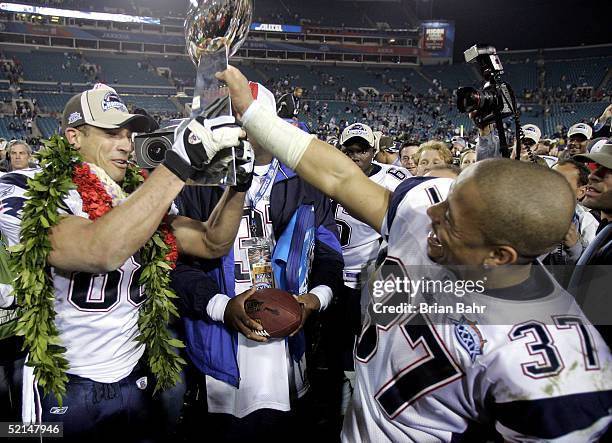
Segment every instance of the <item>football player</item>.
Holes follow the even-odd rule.
[[[216,428],[210,432],[211,441],[220,442],[262,441],[273,442],[286,441],[286,435],[303,421],[309,420],[309,384],[306,372],[306,359],[302,332],[287,340],[272,340],[252,334],[253,321],[245,312],[245,303],[255,290],[274,285],[292,292],[303,306],[302,325],[313,312],[324,311],[342,284],[342,255],[330,200],[267,152],[253,142],[255,154],[254,178],[245,198],[244,212],[232,252],[223,258],[221,263],[193,263],[181,260],[174,275],[174,285],[180,298],[195,300],[186,308],[187,351],[196,367],[204,374],[209,418]],[[190,186],[181,195],[181,214],[204,220],[208,215],[203,208],[210,195],[210,187]],[[294,275],[289,266],[277,270],[275,264],[284,260],[292,263],[303,246],[308,266],[303,291],[288,286]],[[274,114],[276,109],[273,93],[259,83],[250,82],[252,96]],[[204,283],[204,270],[212,267],[216,284]],[[305,438],[315,427],[310,427],[299,436]],[[254,262],[253,256],[264,258],[264,264]],[[300,216],[311,213],[312,217]],[[272,282],[272,271],[276,277]]]
[[[207,166],[207,147],[214,150],[239,145],[243,130],[231,124],[217,127],[208,120],[189,125],[197,130],[199,139],[193,144],[189,128],[178,134],[174,147],[166,152],[166,159],[131,196],[124,195],[121,187],[133,149],[132,132],[148,132],[153,125],[150,116],[129,114],[127,108],[115,91],[105,87],[98,87],[73,96],[64,107],[62,123],[66,139],[78,151],[92,172],[86,179],[97,191],[87,190],[90,200],[92,192],[105,192],[112,202],[110,212],[92,221],[79,191],[74,188],[66,193],[59,223],[51,228],[48,240],[52,248],[47,261],[55,290],[55,321],[68,364],[66,390],[61,407],[54,392],[43,397],[39,404],[33,406],[34,390],[24,400],[24,422],[42,418],[42,422],[63,421],[64,438],[82,441],[115,437],[117,428],[130,432],[129,441],[140,441],[152,432],[153,427],[146,421],[151,411],[149,402],[154,382],[147,382],[146,372],[140,363],[146,345],[134,341],[139,335],[138,313],[146,295],[138,280],[143,269],[140,251],[167,215],[174,199],[194,172]],[[174,215],[167,216],[180,253],[208,258],[222,256],[229,250],[238,229],[245,193],[239,189],[228,189],[206,223]],[[0,228],[11,246],[20,242],[20,222],[29,182],[38,171],[32,168],[5,174],[0,180]],[[24,369],[24,386],[32,388],[32,369]]]
[[[612,421],[612,357],[609,349],[572,299],[534,259],[563,240],[571,222],[575,204],[574,194],[563,177],[545,167],[503,159],[484,160],[465,170],[451,187],[452,180],[441,178],[407,179],[393,194],[359,174],[357,168],[325,143],[299,134],[289,125],[274,117],[252,101],[245,78],[234,67],[216,75],[228,83],[233,104],[250,136],[296,170],[304,178],[341,203],[352,214],[379,231],[388,242],[388,250],[381,255],[377,281],[387,283],[386,277],[438,282],[481,282],[483,290],[462,292],[466,301],[480,303],[491,311],[456,315],[447,311],[420,312],[392,312],[378,316],[373,298],[356,350],[357,388],[344,424],[342,437],[345,442],[455,441],[459,438],[474,441],[468,434],[474,422],[495,430],[505,441],[597,441]],[[419,299],[442,300],[440,290],[418,292]],[[388,303],[399,294],[397,288],[380,296]]]
[[[337,303],[331,307],[325,322],[326,338],[328,344],[337,344],[331,347],[330,358],[342,358],[344,375],[344,399],[351,398],[348,393],[352,392],[351,381],[354,377],[352,353],[355,337],[360,331],[360,313],[361,281],[367,280],[367,276],[362,273],[376,258],[382,238],[378,232],[366,224],[352,217],[338,202],[334,202],[334,214],[339,231],[345,267],[343,272],[344,286],[342,293],[338,295]],[[354,161],[370,180],[393,192],[400,183],[410,175],[406,169],[388,164],[383,164],[372,161],[375,154],[375,136],[371,128],[363,123],[354,123],[343,130],[340,140],[341,151]],[[340,407],[342,412],[346,409],[345,405]]]

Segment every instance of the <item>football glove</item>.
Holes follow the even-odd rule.
[[[176,129],[174,143],[171,149],[166,151],[164,165],[182,180],[186,181],[194,175],[204,170],[218,152],[226,148],[237,147],[242,143],[241,138],[244,132],[236,123],[235,117],[229,116],[224,116],[208,119],[201,116],[193,120],[184,128],[180,126]]]

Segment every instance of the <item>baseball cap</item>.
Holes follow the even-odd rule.
[[[569,128],[568,135],[567,133],[568,138],[576,134],[580,134],[585,135],[586,139],[590,139],[592,136],[592,129],[588,124],[582,123],[577,123]]]
[[[460,144],[463,148],[467,148],[468,146],[468,144],[464,137],[459,136],[455,136],[451,138],[451,144]]]
[[[87,90],[74,96],[69,100],[64,108],[62,116],[62,130],[69,128],[76,128],[85,124],[104,129],[115,129],[128,127],[135,132],[148,132],[157,125],[153,118],[147,115],[129,113],[126,106],[114,89],[97,84],[95,89]]]
[[[588,154],[579,154],[572,157],[572,159],[581,162],[594,162],[599,164],[609,169],[612,169],[612,144],[604,144],[599,150],[598,152],[592,152]]]
[[[531,124],[527,124],[522,126],[523,136],[524,138],[528,138],[532,140],[536,143],[538,143],[541,137],[541,130],[535,125]]]
[[[352,138],[360,138],[366,141],[371,147],[375,147],[375,138],[372,129],[367,125],[360,123],[354,123],[354,124],[347,126],[343,131],[340,138],[340,145],[346,145]]]
[[[591,143],[587,148],[587,152],[592,153],[594,153],[599,152],[604,145],[612,143],[611,141],[604,137],[596,139],[595,139],[590,142]]]

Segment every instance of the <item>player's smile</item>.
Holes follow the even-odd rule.
[[[437,235],[432,225],[432,229],[429,234],[427,239],[428,249],[428,254],[429,258],[435,261],[443,256],[444,248]]]

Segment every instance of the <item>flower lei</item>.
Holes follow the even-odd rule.
[[[60,404],[66,391],[68,365],[55,323],[55,291],[47,260],[51,247],[48,236],[50,229],[60,221],[59,209],[67,209],[63,197],[72,189],[77,189],[83,201],[83,209],[91,220],[95,220],[111,210],[144,182],[144,174],[135,167],[128,167],[122,187],[113,182],[100,168],[83,163],[79,153],[62,137],[55,135],[50,139],[43,141],[46,147],[37,154],[42,170],[28,181],[27,200],[24,205],[21,227],[21,243],[11,248],[10,267],[16,277],[14,281],[14,293],[18,303],[22,308],[22,314],[17,325],[17,334],[24,337],[24,348],[30,349],[28,365],[34,367],[34,377],[47,395],[52,390]],[[157,381],[155,391],[166,389],[176,384],[185,361],[173,349],[185,346],[182,342],[171,337],[165,326],[171,314],[179,316],[172,301],[176,296],[170,287],[169,271],[174,268],[178,256],[176,240],[167,224],[163,223],[142,249],[143,270],[139,283],[145,286],[147,295],[139,311],[139,336],[135,339],[146,346],[148,364]]]

